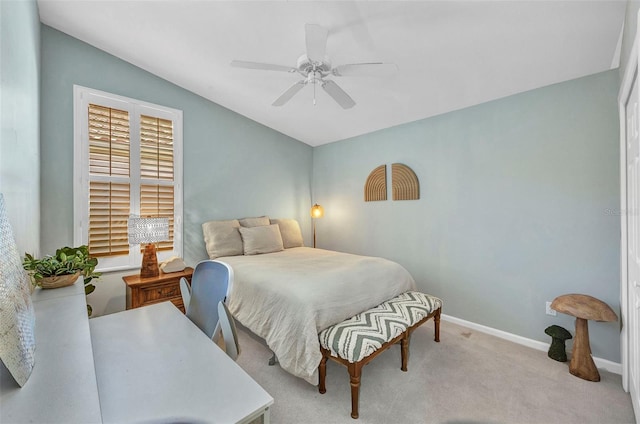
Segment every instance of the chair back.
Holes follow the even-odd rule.
[[[218,311],[223,338],[225,346],[225,351],[229,357],[235,361],[237,358],[240,352],[235,322],[225,303],[221,301],[218,305]]]
[[[206,260],[198,263],[194,269],[191,281],[191,290],[189,304],[185,305],[186,311],[186,316],[208,336],[213,339],[217,339],[217,335],[219,327],[218,303],[225,300],[230,288],[233,275],[233,272],[229,265],[215,260]]]

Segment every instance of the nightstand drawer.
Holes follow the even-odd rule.
[[[194,269],[188,267],[183,271],[172,273],[160,273],[158,277],[144,278],[140,278],[139,275],[132,275],[123,277],[126,287],[126,303],[127,309],[135,308],[162,302],[166,301],[170,301],[184,312],[184,306],[182,300],[179,283],[180,279],[183,277],[190,281]]]
[[[170,285],[163,285],[140,288],[142,302],[152,302],[160,300],[169,300],[172,298],[181,297],[180,289],[178,281],[174,284]]]

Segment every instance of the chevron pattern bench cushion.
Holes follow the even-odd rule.
[[[382,345],[398,336],[431,313],[442,306],[442,302],[439,298],[416,291],[410,291],[401,294],[377,306],[340,323],[334,325],[320,332],[319,337],[321,346],[330,351],[333,356],[342,358],[351,363],[359,362],[379,349]]]

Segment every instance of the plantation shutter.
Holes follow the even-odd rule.
[[[133,246],[128,243],[128,222],[131,216],[168,218],[170,239],[157,244],[159,262],[173,256],[182,256],[183,230],[182,179],[183,111],[80,86],[74,85],[74,246],[87,245],[92,256],[99,258],[99,272],[105,272],[132,269],[140,266],[143,246]]]
[[[93,104],[88,106],[89,175],[89,206],[88,243],[89,251],[92,256],[108,256],[129,254],[129,247],[127,237],[127,222],[130,212],[130,131],[129,112]]]
[[[146,115],[140,115],[140,174],[141,179],[140,194],[140,216],[147,216],[169,218],[169,240],[158,243],[158,250],[172,250],[174,237],[174,146],[173,123],[170,119],[163,119]]]

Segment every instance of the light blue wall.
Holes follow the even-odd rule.
[[[80,85],[182,110],[184,119],[184,255],[187,263],[192,264],[206,257],[201,226],[204,221],[266,214],[275,217],[291,217],[301,220],[310,243],[308,210],[310,202],[310,174],[312,159],[311,147],[252,121],[63,33],[44,25],[42,31],[42,128],[47,129],[42,138],[42,248],[44,252],[53,252],[58,246],[73,243],[72,209],[73,139],[73,84]]]
[[[0,119],[1,123],[0,142],[0,191],[4,196],[15,239],[20,253],[27,251],[35,254],[39,252],[40,235],[38,225],[40,218],[39,189],[39,124],[40,36],[39,16],[35,0],[0,1]]]
[[[616,100],[619,78],[615,70],[490,102],[474,107],[315,148],[313,166],[313,199],[325,207],[325,217],[317,222],[318,247],[389,258],[398,261],[412,273],[420,288],[444,299],[443,313],[539,341],[550,342],[543,329],[555,323],[573,331],[573,318],[560,314],[556,317],[545,316],[545,303],[559,295],[576,292],[594,295],[619,311],[619,136]],[[410,201],[363,202],[363,187],[368,174],[378,165],[400,162],[413,168],[420,181],[420,200]],[[619,323],[589,323],[593,355],[620,363]]]

